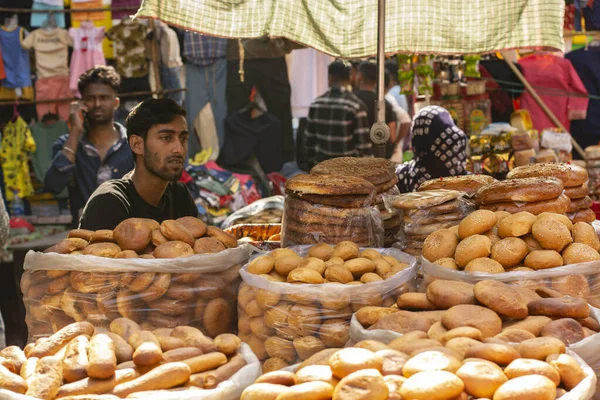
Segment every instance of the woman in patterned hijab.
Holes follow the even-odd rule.
[[[467,174],[466,167],[466,161],[467,157],[466,150],[468,139],[466,134],[456,126],[449,112],[441,106],[429,106],[420,110],[413,120],[411,127],[414,160],[397,166],[396,171],[399,181],[397,185],[401,193],[416,191],[420,184],[427,180],[441,177]]]

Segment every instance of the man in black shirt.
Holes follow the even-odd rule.
[[[179,182],[183,172],[189,134],[187,128],[186,111],[170,98],[149,99],[136,106],[127,117],[126,123],[129,145],[135,157],[136,168],[121,179],[110,180],[100,185],[87,202],[80,221],[80,228],[92,230],[113,229],[122,221],[130,217],[148,218],[161,222],[167,219],[175,219],[185,216],[197,216],[197,208],[185,185]]]
[[[360,64],[357,71],[356,82],[357,89],[355,89],[354,93],[358,98],[364,102],[367,108],[368,126],[370,130],[377,119],[376,111],[377,93],[376,95],[377,77],[378,77],[377,66],[375,63],[367,61]],[[396,116],[392,106],[386,99],[385,102],[385,121],[389,128],[393,139],[396,131]]]

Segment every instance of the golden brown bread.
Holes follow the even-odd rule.
[[[525,211],[537,216],[542,213],[547,212],[562,214],[566,213],[570,204],[569,198],[566,195],[562,194],[554,199],[540,201],[536,201],[524,203],[510,202],[503,202],[486,204],[482,204],[479,208],[495,211],[506,211],[512,214]]]
[[[370,196],[375,194],[375,188],[372,183],[362,178],[354,176],[326,175],[318,175],[300,174],[286,181],[286,189],[300,195],[309,194],[330,196],[337,195],[365,195]]]
[[[509,179],[493,183],[483,187],[477,193],[478,200],[483,204],[487,204],[509,202],[531,202],[555,199],[563,192],[563,184],[559,179],[550,177],[535,177],[537,178]]]
[[[428,180],[424,182],[419,186],[418,191],[432,190],[437,189],[455,190],[465,192],[470,195],[474,195],[482,187],[494,182],[494,178],[487,175],[465,175],[461,176],[454,176]]]
[[[310,174],[315,175],[330,175],[355,176],[366,180],[370,182],[374,185],[383,185],[390,181],[395,180],[394,165],[388,160],[380,158],[350,157],[339,157],[323,161],[317,164],[310,170]]]
[[[584,184],[588,179],[588,174],[586,169],[573,164],[561,163],[541,163],[539,164],[533,164],[517,167],[510,171],[507,175],[507,179],[538,177],[554,177],[560,179],[566,188],[578,187]]]

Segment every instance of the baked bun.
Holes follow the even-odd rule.
[[[533,236],[540,244],[544,249],[553,250],[560,252],[569,244],[573,241],[570,231],[567,227],[557,220],[548,218],[544,218],[536,221],[532,227],[532,232]]]
[[[482,360],[473,360],[462,365],[455,374],[463,381],[465,386],[464,390],[470,395],[477,398],[492,398],[495,390],[508,380],[507,376],[503,373],[502,369],[493,363]]]
[[[91,243],[113,242],[115,242],[115,241],[112,230],[97,230],[93,232],[89,241]]]
[[[563,260],[565,265],[581,263],[595,261],[600,259],[600,254],[590,246],[582,243],[572,243],[567,246],[562,253]]]
[[[572,356],[565,354],[550,354],[545,361],[558,370],[563,386],[568,390],[572,390],[587,376],[577,361]]]
[[[365,369],[374,369],[381,372],[383,362],[382,358],[378,356],[373,352],[365,349],[355,348],[345,348],[334,353],[329,359],[329,366],[330,366],[334,376],[341,379],[349,375],[354,372]]]
[[[172,241],[181,241],[188,244],[190,246],[194,246],[194,238],[190,232],[181,224],[174,220],[166,220],[161,223],[160,231],[168,239]]]
[[[572,221],[565,215],[564,214],[560,214],[549,212],[544,212],[536,216],[536,220],[539,220],[547,218],[553,219],[557,220],[565,225],[570,232],[572,231],[573,225]]]
[[[375,369],[362,369],[346,376],[339,382],[335,388],[332,399],[337,400],[360,400],[365,399],[365,396],[368,392],[368,399],[373,400],[388,400],[389,389],[380,372]]]
[[[588,173],[586,169],[573,164],[559,163],[541,163],[537,164],[531,164],[514,168],[507,175],[507,179],[539,177],[554,177],[560,179],[566,188],[579,187],[585,183],[588,179]]]
[[[218,240],[227,248],[236,248],[238,245],[237,239],[233,236],[219,228],[212,226],[208,226],[206,231],[207,236],[214,238]]]
[[[154,250],[153,254],[155,258],[174,258],[192,256],[194,252],[190,245],[184,242],[180,241],[170,241],[159,246]]]
[[[569,214],[570,219],[574,223],[578,222],[582,222],[591,223],[596,220],[596,215],[594,211],[590,209],[580,209],[580,210],[573,214]]]
[[[502,219],[498,224],[498,234],[501,238],[510,237],[519,237],[530,233],[532,226],[536,219],[536,216],[528,212],[525,211],[510,215]]]
[[[528,253],[529,249],[526,243],[522,239],[515,237],[506,237],[493,245],[491,252],[491,258],[497,261],[505,268],[510,268],[520,263],[525,258]]]
[[[519,358],[510,363],[505,369],[504,372],[509,379],[518,378],[516,377],[531,375],[540,375],[545,376],[551,380],[556,386],[560,385],[560,376],[557,370],[549,364],[543,361],[533,359]]]
[[[497,217],[492,211],[486,210],[476,210],[463,219],[458,226],[458,233],[460,238],[463,239],[470,236],[483,233],[491,229],[497,222]]]
[[[464,384],[462,380],[453,373],[446,371],[427,371],[415,374],[406,380],[400,388],[400,394],[403,399],[426,400],[436,399],[445,400],[450,400],[461,394],[464,389]]]
[[[541,335],[544,337],[554,337],[564,342],[566,346],[576,343],[584,339],[585,335],[581,324],[572,318],[563,318],[554,321],[545,326],[542,330]]]
[[[484,338],[493,337],[502,331],[502,322],[499,316],[493,311],[487,308],[475,305],[458,305],[451,308],[442,315],[442,322],[445,328],[450,330],[458,327],[467,326],[473,327],[480,330]]]
[[[565,193],[571,200],[584,198],[585,197],[589,194],[589,188],[587,184],[587,182],[586,182],[580,186],[570,187],[565,188]]]
[[[526,267],[538,270],[539,269],[545,269],[558,267],[563,265],[564,262],[562,256],[557,251],[551,250],[533,250],[525,257],[524,264]]]
[[[222,251],[226,249],[226,247],[220,241],[215,238],[210,237],[198,238],[194,243],[193,250],[195,254],[204,254],[217,253]]]
[[[113,236],[116,241],[123,250],[134,250],[132,251],[140,252],[146,248],[151,241],[151,236],[152,232],[149,225],[142,219],[138,218],[130,218],[123,221],[117,225],[113,232]]]
[[[454,233],[447,229],[441,229],[430,234],[425,240],[423,244],[422,255],[426,259],[434,262],[443,258],[453,258],[458,244],[458,239]]]
[[[454,281],[448,281],[439,279],[433,282],[428,285],[426,295],[428,300],[439,309],[448,309],[456,305],[465,304],[475,304],[475,296],[473,292],[474,285],[466,282]]]
[[[459,267],[463,268],[471,261],[477,258],[483,257],[487,257],[490,255],[492,246],[491,241],[487,236],[479,235],[472,235],[462,240],[457,246],[454,259]]]
[[[563,298],[545,298],[532,301],[528,304],[529,314],[532,315],[542,315],[550,317],[570,318],[579,319],[588,318],[590,311],[587,303],[584,299],[578,298],[572,298],[567,297]]]
[[[485,257],[480,257],[482,258],[477,258],[471,261],[465,266],[464,271],[469,272],[474,272],[489,273],[493,274],[506,272],[503,266],[497,261],[493,259]]]
[[[82,229],[74,229],[70,231],[69,232],[67,236],[69,238],[79,238],[84,240],[88,242],[91,240],[92,234],[95,232],[90,230]]]
[[[105,257],[112,258],[122,251],[122,250],[117,244],[113,243],[103,242],[105,243],[96,243],[88,245],[83,251],[83,255],[92,255],[101,257]]]
[[[500,386],[494,394],[494,400],[534,399],[537,400],[554,400],[556,397],[556,386],[551,380],[544,376],[540,375],[527,375],[512,379]]]
[[[540,337],[532,339],[526,340],[517,345],[517,349],[522,358],[528,358],[540,360],[545,360],[550,354],[560,354],[565,353],[565,344],[559,339],[551,337]]]
[[[574,242],[586,244],[596,251],[600,250],[600,241],[593,226],[587,223],[583,222],[576,222],[573,226],[572,233]]]
[[[527,306],[529,299],[522,296],[521,292],[512,286],[498,281],[490,280],[483,280],[474,285],[473,291],[476,299],[481,303],[500,315],[515,319],[523,319],[528,316],[528,310]]]
[[[510,179],[490,184],[480,189],[477,194],[478,199],[482,204],[486,204],[508,202],[531,202],[555,199],[564,191],[563,183],[558,179],[550,177],[538,177],[540,178]]]
[[[182,225],[195,239],[199,238],[205,235],[207,228],[206,224],[198,218],[190,216],[185,216],[187,217],[182,217],[175,220]]]

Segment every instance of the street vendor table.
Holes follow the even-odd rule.
[[[25,321],[25,311],[20,288],[20,282],[23,271],[24,260],[26,253],[30,250],[41,251],[57,243],[62,239],[66,238],[67,232],[62,232],[29,242],[21,243],[11,246],[6,250],[13,251],[13,261],[12,265],[8,263],[0,265],[0,309],[5,325],[6,346],[15,345],[22,347],[27,343],[28,332]]]

